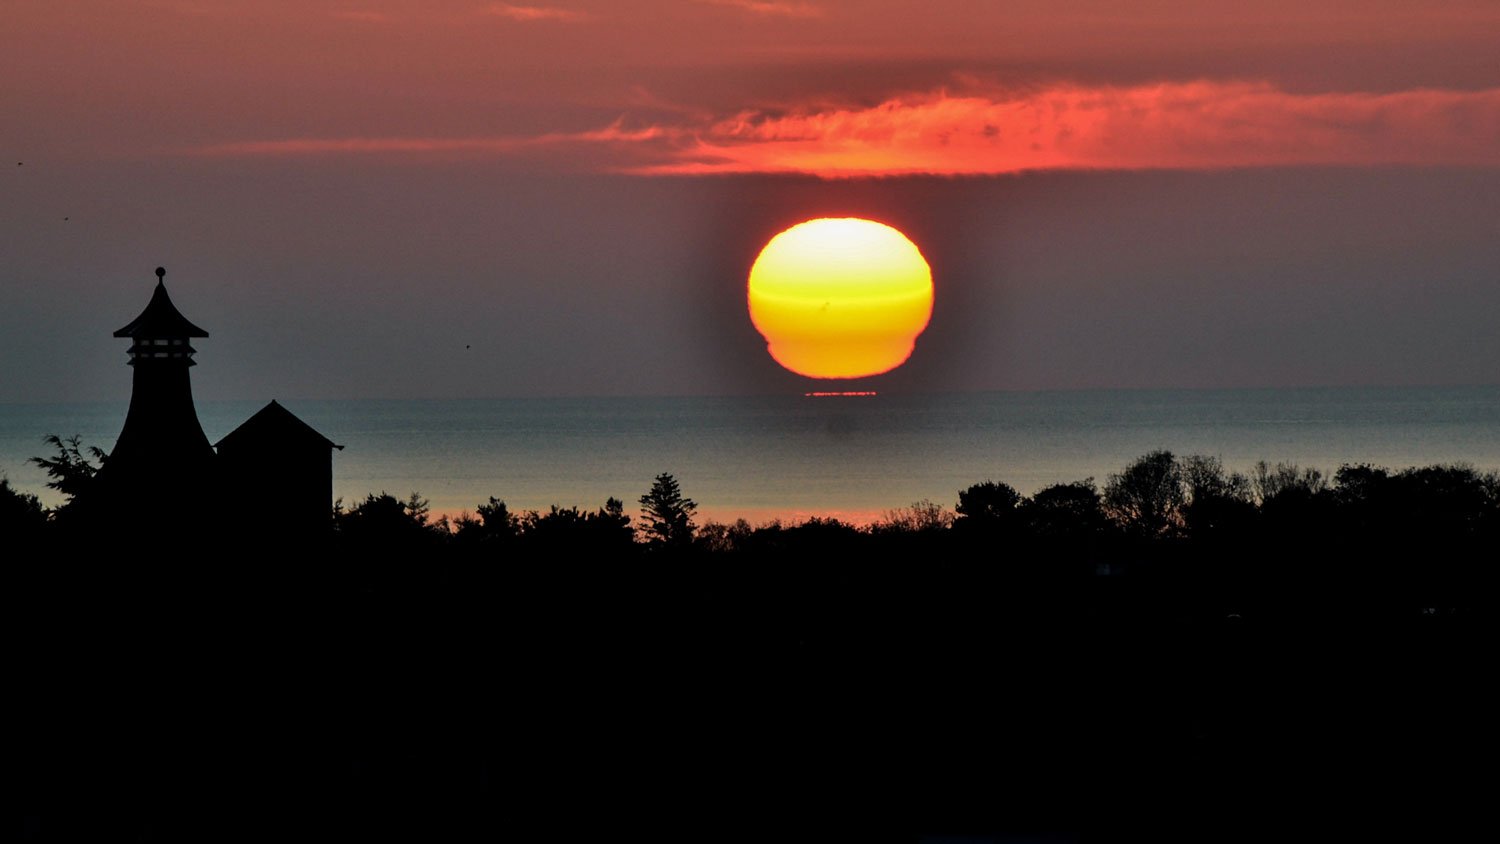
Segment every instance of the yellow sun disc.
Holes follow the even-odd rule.
[[[751,269],[748,285],[748,303],[751,321],[767,341],[769,354],[786,369],[810,377],[848,379],[878,374],[898,367],[911,356],[917,336],[926,328],[932,312],[933,288],[930,268],[915,244],[899,231],[887,225],[858,218],[824,218],[801,223],[778,234],[765,246]]]

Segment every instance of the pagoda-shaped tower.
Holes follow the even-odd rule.
[[[184,502],[160,499],[163,493],[179,499],[197,499],[208,492],[214,475],[215,454],[196,416],[188,372],[194,364],[191,338],[206,338],[209,334],[185,318],[173,305],[162,281],[166,270],[157,267],[158,283],[146,308],[136,319],[115,332],[113,336],[132,339],[129,364],[133,369],[133,389],[127,417],[118,440],[98,478],[108,497],[118,503],[124,498],[154,507],[180,505]]]

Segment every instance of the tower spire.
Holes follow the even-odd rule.
[[[129,365],[134,369],[132,396],[124,427],[100,476],[116,489],[198,495],[211,478],[215,455],[199,423],[193,401],[188,368],[194,365],[191,338],[208,338],[208,332],[187,320],[172,303],[164,284],[165,268],[156,268],[158,282],[145,309],[131,322],[113,333],[115,337],[132,339]]]

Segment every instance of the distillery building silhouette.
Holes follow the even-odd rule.
[[[327,527],[332,503],[332,449],[342,449],[273,400],[214,446],[209,443],[196,414],[188,370],[195,365],[192,340],[209,337],[208,332],[184,317],[173,304],[164,284],[165,269],[157,268],[158,283],[144,311],[113,336],[131,339],[132,395],[125,423],[116,444],[95,477],[90,510],[119,523],[145,525],[164,517],[164,506],[176,517],[200,519],[219,525],[256,500],[276,502],[279,526],[286,532],[311,532]]]
[[[332,496],[332,449],[343,449],[273,400],[215,444],[219,462],[219,469],[230,499],[245,505],[274,501],[279,516],[307,530],[328,524]]]

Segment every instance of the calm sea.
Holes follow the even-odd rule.
[[[611,495],[633,506],[659,472],[672,472],[706,518],[758,520],[829,513],[862,521],[924,499],[952,507],[959,489],[983,480],[1005,481],[1026,494],[1052,483],[1105,477],[1153,448],[1218,456],[1231,469],[1247,470],[1257,460],[1293,462],[1331,472],[1342,464],[1363,462],[1392,468],[1463,461],[1483,470],[1500,469],[1500,387],[1014,392],[813,398],[801,396],[565,399],[289,401],[282,404],[345,448],[334,456],[335,494],[351,502],[371,492],[422,493],[435,513],[470,510],[494,495],[515,510],[577,505],[596,509]],[[82,434],[85,443],[111,448],[127,409],[121,404],[0,404],[0,468],[15,486],[57,501],[27,457],[44,453],[43,434]],[[260,407],[262,402],[199,402],[199,416],[210,441],[217,441]]]

